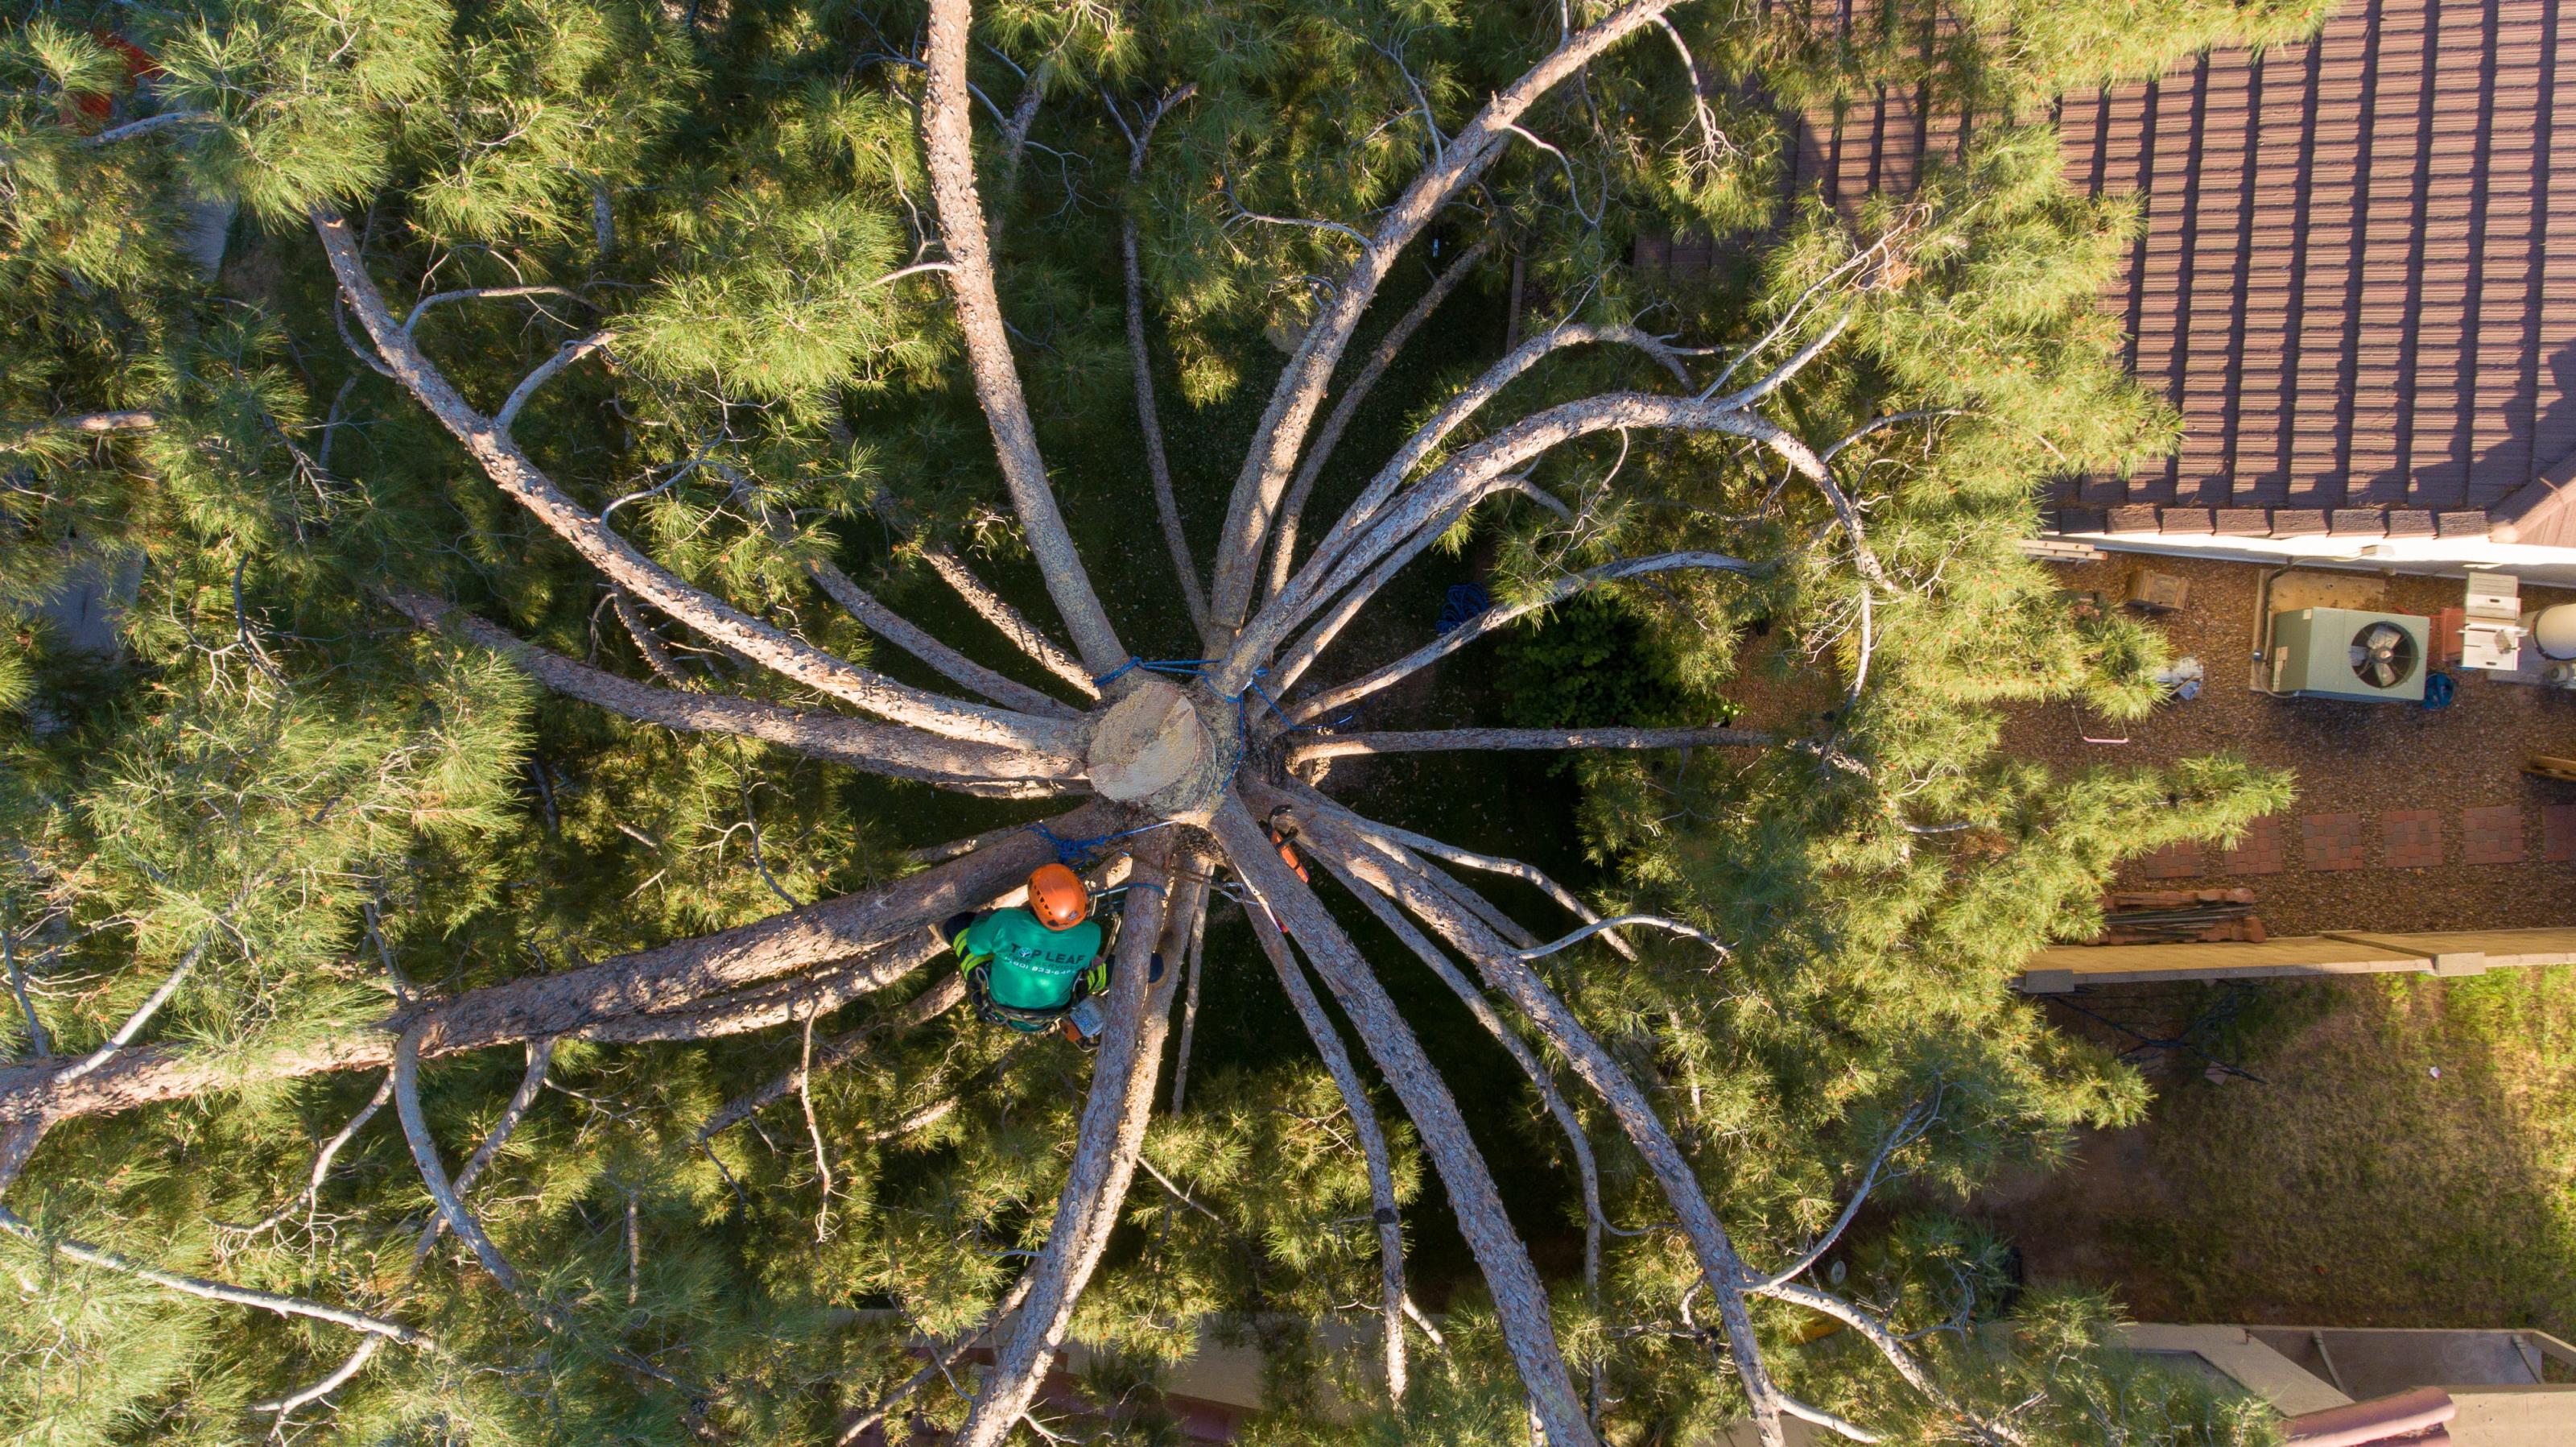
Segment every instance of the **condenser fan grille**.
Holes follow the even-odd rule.
[[[2406,630],[2390,622],[2373,622],[2356,631],[2349,648],[2350,664],[2356,676],[2370,686],[2383,689],[2396,687],[2412,674],[2416,661],[2416,644]]]

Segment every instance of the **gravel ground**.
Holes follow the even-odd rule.
[[[2169,888],[2223,883],[2254,888],[2260,917],[2274,936],[2340,929],[2412,930],[2576,924],[2576,866],[2544,860],[2543,807],[2576,804],[2576,786],[2525,776],[2521,762],[2534,752],[2576,757],[2576,695],[2455,669],[2457,700],[2448,708],[2271,698],[2247,687],[2258,585],[2267,569],[2239,563],[2107,553],[2094,562],[2057,567],[2065,588],[2120,597],[2131,570],[2143,566],[2188,579],[2188,605],[2160,619],[2177,655],[2197,656],[2208,676],[2197,700],[2169,702],[2148,719],[2115,727],[2076,714],[2065,704],[2015,709],[2005,749],[2061,768],[2160,763],[2219,751],[2297,771],[2299,798],[2280,822],[2285,854],[2282,872],[2238,875],[2216,848],[2203,847],[2201,868],[2184,875],[2154,875],[2137,860],[2123,867],[2122,888]],[[2363,596],[2315,600],[2426,616],[2463,601],[2461,580],[2304,570],[2275,587]],[[2521,811],[2525,859],[2518,864],[2468,864],[2462,810],[2507,805]],[[2427,868],[2388,869],[2382,814],[2404,810],[2438,810],[2443,864]],[[2302,841],[2305,815],[2359,812],[2366,859],[2358,869],[2315,870]],[[2524,609],[2576,600],[2567,591],[2525,587]],[[2125,745],[2086,744],[2084,735],[2129,739]]]

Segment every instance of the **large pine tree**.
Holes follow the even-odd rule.
[[[2240,825],[2280,787],[2230,763],[2059,779],[1994,757],[1998,703],[2077,696],[2117,713],[2153,704],[2154,640],[2115,620],[2078,624],[2019,547],[2050,479],[2157,456],[2175,419],[2124,377],[2095,297],[2133,218],[2058,181],[2049,99],[2213,44],[2294,34],[2317,5],[2008,0],[1838,20],[1788,6],[1092,3],[801,5],[789,0],[211,0],[23,10],[0,44],[0,399],[5,1021],[0,1021],[0,1429],[20,1441],[854,1441],[922,1422],[981,1447],[1023,1430],[1069,1337],[1106,1353],[1068,1430],[1154,1435],[1153,1380],[1206,1318],[1260,1333],[1275,1365],[1276,1440],[1653,1441],[1747,1415],[1770,1444],[1793,1417],[1857,1441],[2255,1441],[2254,1415],[2105,1351],[2102,1302],[2034,1296],[2002,1316],[2000,1253],[1937,1209],[1997,1165],[2143,1108],[2136,1077],[2049,1035],[2006,987],[2022,952],[2072,930],[2120,854]],[[930,927],[1061,858],[1115,893],[1117,970],[1097,1054],[978,1026]],[[1543,750],[1577,758],[1595,890],[1404,827],[1387,757]],[[1966,157],[1842,213],[1782,185],[1797,117],[1892,84],[1975,121]],[[1312,1054],[1189,1064],[1202,975],[1262,971]],[[1413,731],[1358,723],[1444,659],[1508,649],[1512,719]],[[1367,609],[1437,547],[1486,556],[1492,601],[1416,651]],[[1436,1324],[1406,1285],[1431,1181],[1474,1265]],[[1710,237],[1711,271],[1676,279],[1623,263],[1639,234]],[[1533,1171],[1567,1180],[1568,1228],[1506,1213]],[[1524,1099],[1460,1098],[1471,1051],[1499,1049]],[[1453,991],[1467,1035],[1414,1030]],[[1529,1231],[1580,1251],[1543,1274]]]

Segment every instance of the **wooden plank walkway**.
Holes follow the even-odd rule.
[[[2397,934],[2353,931],[2243,943],[2090,946],[2062,945],[2045,948],[2026,961],[2017,988],[2028,994],[2064,994],[2086,986],[2171,982],[2199,982],[2275,978],[2305,978],[2384,973],[2420,973],[2449,978],[2476,975],[2495,968],[2528,968],[2576,962],[2576,927]]]

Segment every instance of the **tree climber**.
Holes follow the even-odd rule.
[[[1028,1034],[1061,1028],[1068,1038],[1087,1045],[1095,1041],[1106,1018],[1090,999],[1107,991],[1112,961],[1102,925],[1091,918],[1093,899],[1080,875],[1060,862],[1035,869],[1028,879],[1026,905],[952,916],[939,927],[940,937],[955,949],[978,1018]],[[1149,984],[1160,979],[1163,962],[1158,951],[1150,957]]]

